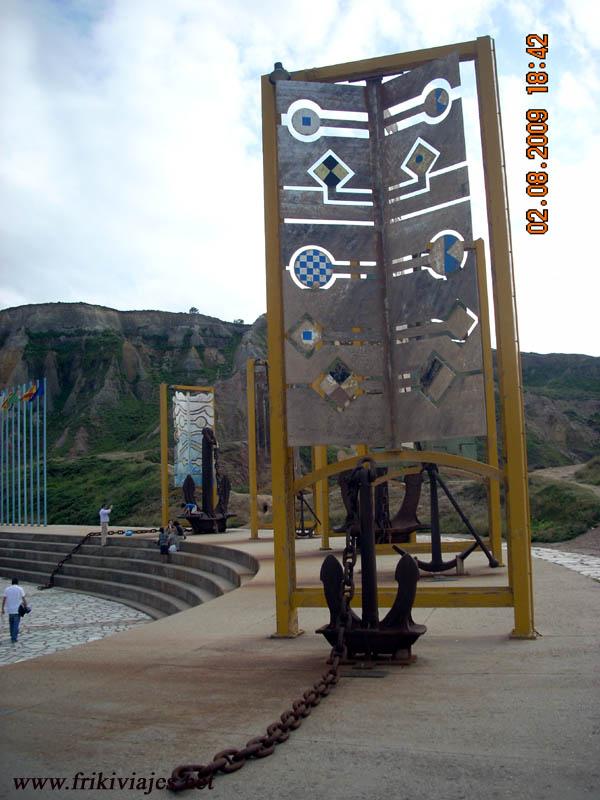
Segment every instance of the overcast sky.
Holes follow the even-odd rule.
[[[222,319],[253,321],[265,308],[260,98],[260,75],[270,71],[275,60],[294,70],[491,36],[496,40],[511,212],[522,351],[600,353],[600,268],[595,244],[600,143],[599,75],[600,16],[593,0],[453,0],[449,3],[408,0],[69,0],[0,0],[0,307],[55,301],[83,301],[123,309],[199,310]],[[540,205],[526,195],[525,109],[542,106],[549,110],[549,233],[535,236],[525,233],[525,210]],[[468,68],[464,70],[466,124],[471,175],[475,235],[487,238],[472,81]],[[525,52],[526,33],[549,33],[549,94],[528,96],[524,88],[530,57]]]

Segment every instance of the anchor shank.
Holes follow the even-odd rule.
[[[439,514],[437,484],[437,468],[433,465],[428,465],[427,470],[429,474],[430,488],[431,535],[431,551],[432,557],[431,561],[432,565],[441,565],[443,561],[442,557],[441,536],[439,521]]]
[[[372,489],[371,484],[369,470],[364,466],[359,473],[360,486],[359,491],[360,513],[360,535],[359,539],[361,560],[362,594],[362,623],[364,627],[375,628],[379,625],[378,609],[376,563]]]
[[[212,517],[214,513],[213,502],[213,443],[210,429],[206,428],[203,430],[202,449],[202,511],[206,514]]]

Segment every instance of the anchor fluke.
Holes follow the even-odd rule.
[[[377,580],[375,556],[374,513],[372,501],[372,484],[376,477],[372,464],[363,462],[354,472],[353,479],[360,488],[358,495],[358,512],[355,516],[359,530],[348,531],[344,559],[344,568],[332,554],[328,555],[323,562],[320,574],[330,615],[330,623],[318,629],[332,646],[342,646],[349,658],[356,656],[371,658],[381,656],[410,658],[411,645],[427,630],[425,626],[414,623],[411,613],[416,593],[416,585],[419,578],[419,569],[413,558],[408,555],[403,556],[397,566],[395,576],[398,583],[397,595],[392,607],[382,622],[378,622],[377,595]],[[348,608],[349,614],[343,611],[349,601],[344,599],[346,589],[350,586],[349,600],[354,593],[354,585],[352,567],[355,561],[358,541],[360,543],[362,583],[362,618]],[[349,580],[345,578],[345,569],[348,573]]]

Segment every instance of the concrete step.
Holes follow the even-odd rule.
[[[75,553],[69,564],[101,569],[112,569],[161,576],[203,588],[215,596],[221,595],[239,586],[239,576],[233,572],[230,579],[203,567],[212,565],[206,559],[196,558],[193,566],[182,566],[175,563],[139,558],[120,558]]]
[[[25,562],[19,562],[14,564],[14,566],[5,566],[0,563],[0,576],[8,578],[17,578],[21,581],[26,581],[38,585],[43,585],[47,583],[50,572],[45,572],[38,568],[37,564],[34,569]]]
[[[255,570],[251,571],[245,566],[222,557],[206,555],[203,551],[184,550],[170,555],[170,563],[179,566],[199,569],[219,575],[235,586],[239,586],[243,579],[253,575]],[[92,545],[84,545],[73,557],[86,556],[121,558],[149,561],[162,563],[158,546],[134,548],[125,548],[114,546],[103,547]]]
[[[172,598],[176,598],[190,607],[209,601],[219,594],[217,586],[217,593],[206,589],[162,576],[116,569],[112,567],[102,568],[77,565],[69,561],[55,577],[55,583],[58,577],[62,575],[95,580],[107,583],[117,583],[137,587],[146,588]]]
[[[38,560],[32,561],[25,557],[20,556],[12,558],[0,554],[0,573],[7,575],[7,578],[11,576],[11,570],[17,570],[22,569],[38,573],[48,577],[55,567],[55,562],[51,560]],[[19,577],[16,573],[14,577]]]
[[[170,576],[186,582],[185,570],[192,570],[190,583],[201,586],[206,580],[195,580],[198,572],[206,573],[206,578],[222,590],[215,590],[214,594],[221,594],[239,586],[243,577],[249,576],[243,567],[215,558],[209,558],[205,556],[179,553],[171,554],[169,564],[163,562],[157,548],[152,549],[144,548],[137,550],[130,548],[107,548],[91,546],[85,546],[71,556],[70,563],[80,563],[91,567],[95,562],[102,568],[114,563],[114,568],[154,573],[158,572],[152,566],[176,566],[180,568],[180,573]],[[22,560],[30,562],[47,562],[56,565],[69,553],[62,552],[58,554],[48,549],[52,543],[45,543],[45,549],[32,549],[33,543],[20,543],[15,548],[12,542],[3,542],[0,546],[0,564],[3,558],[13,561]],[[206,585],[207,590],[211,590],[210,585]]]
[[[55,564],[55,565],[65,557],[68,553],[59,553],[46,549],[42,550],[34,549],[29,549],[22,547],[14,547],[6,544],[0,547],[0,559],[5,558],[12,559],[25,560],[33,562],[38,561],[46,561]]]
[[[103,547],[94,536],[66,561],[55,577],[56,586],[123,602],[156,618],[198,605],[235,588],[256,572],[257,564],[251,556],[222,546],[185,541],[181,551],[170,555],[168,563],[163,562],[155,539],[108,538],[107,546]],[[45,585],[57,564],[70,554],[83,537],[14,531],[0,531],[0,574],[41,585]]]
[[[6,539],[11,539],[15,541],[50,541],[62,544],[70,544],[73,546],[82,539],[85,534],[78,536],[63,534],[38,533],[15,530],[5,530],[0,530],[0,541]],[[90,526],[89,531],[94,530],[94,526]]]
[[[90,585],[78,587],[77,582],[73,580],[67,580],[68,585],[64,585],[59,580],[57,575],[56,585],[65,590],[82,593],[122,603],[128,606],[148,615],[153,619],[158,619],[176,612],[170,607],[166,609],[164,604],[151,595],[151,603],[148,602],[148,596],[144,597],[145,602],[140,601],[140,594],[131,593],[127,596],[114,596],[106,593],[107,588],[102,581],[102,591],[94,590],[98,587],[90,588]],[[7,577],[15,577],[22,581],[42,586],[47,583],[49,574],[35,570],[23,568],[18,566],[11,567],[8,571],[0,565],[0,575]]]
[[[58,585],[56,578],[61,575],[67,575],[128,584],[135,586],[144,586],[169,596],[174,596],[184,601],[190,607],[206,602],[234,588],[230,583],[225,587],[224,582],[220,584],[209,575],[198,570],[175,568],[150,562],[136,561],[140,568],[146,566],[156,571],[131,571],[126,564],[124,569],[113,563],[111,559],[92,559],[96,562],[90,565],[76,564],[75,557],[64,564],[54,581]],[[40,583],[46,583],[55,567],[53,561],[36,561],[32,563],[26,559],[0,556],[0,573],[17,576],[19,571],[31,571],[33,565]]]
[[[171,615],[187,609],[191,606],[177,597],[164,595],[157,591],[139,586],[134,586],[127,584],[91,578],[85,578],[69,575],[58,574],[55,578],[55,585],[61,588],[78,590],[97,595],[106,599],[113,600],[138,608],[140,604],[159,612],[163,615]]]
[[[221,545],[204,543],[198,540],[202,538],[191,535],[182,543],[182,553],[195,553],[217,558],[240,565],[250,574],[255,574],[258,568],[258,563],[250,554]],[[0,548],[4,540],[15,542],[52,542],[52,549],[57,545],[68,545],[65,550],[70,550],[83,538],[70,535],[25,532],[17,530],[5,530],[0,530]],[[107,546],[112,547],[144,548],[152,550],[156,549],[156,539],[144,539],[134,536],[115,535],[109,536]],[[94,530],[94,526],[90,526],[90,530]],[[94,537],[91,541],[99,541]]]
[[[45,536],[43,540],[23,539],[10,539],[6,538],[0,539],[0,552],[7,548],[26,551],[44,550],[55,554],[62,557],[72,551],[77,543],[76,541],[70,543],[56,542]]]

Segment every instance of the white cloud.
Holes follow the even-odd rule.
[[[592,148],[598,145],[598,115],[590,99],[597,95],[599,79],[593,55],[600,39],[592,3],[499,2],[495,0],[464,0],[445,4],[404,0],[304,0],[247,2],[243,0],[147,0],[64,2],[5,0],[0,27],[0,149],[1,304],[77,299],[125,308],[156,307],[178,311],[196,304],[202,312],[227,319],[254,319],[265,307],[259,76],[280,59],[289,71],[465,40],[490,32],[496,35],[521,316],[521,342],[525,349],[587,350],[596,347],[573,311],[579,302],[588,314],[590,270],[572,257],[588,209],[595,205]],[[551,231],[543,238],[524,233],[525,190],[524,110],[532,100],[524,94],[524,35],[545,24],[550,35],[549,74]],[[481,164],[471,167],[476,232],[485,233]],[[538,313],[542,292],[549,307],[569,322],[561,327]],[[476,150],[476,116],[466,132]],[[586,297],[577,299],[580,286],[586,286]]]

